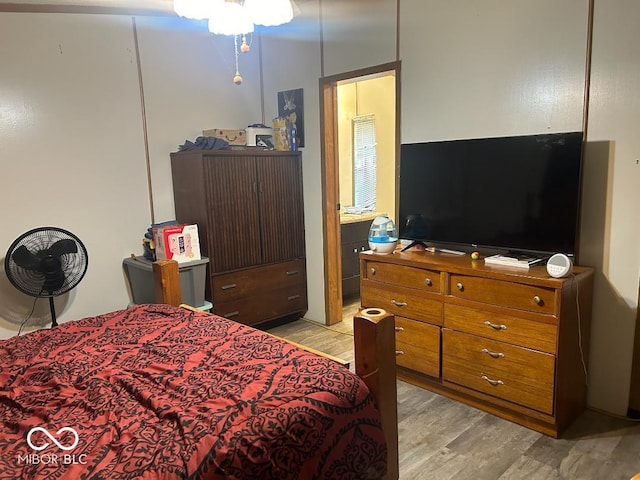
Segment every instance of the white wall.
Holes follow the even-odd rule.
[[[89,254],[89,267],[85,278],[71,294],[57,299],[59,321],[81,317],[126,306],[128,301],[122,275],[121,259],[140,248],[142,235],[149,220],[149,214],[137,75],[130,18],[82,15],[2,13],[0,17],[0,146],[0,163],[2,172],[0,248],[3,257],[13,240],[24,232],[38,226],[58,226],[73,232],[85,243]],[[17,325],[31,310],[33,299],[21,294],[10,285],[3,274],[0,279],[0,337],[16,334]],[[48,301],[41,299],[34,313],[34,320],[49,315]]]
[[[87,246],[90,268],[77,289],[56,299],[59,322],[125,307],[129,299],[121,264],[124,257],[142,253],[142,237],[152,221],[152,211],[157,222],[174,218],[169,154],[188,139],[193,140],[208,128],[241,128],[261,120],[258,49],[241,58],[241,72],[246,80],[241,87],[232,83],[235,71],[232,39],[206,34],[206,26],[185,20],[154,17],[136,19],[146,114],[143,118],[132,18],[124,16],[62,14],[0,13],[0,166],[4,182],[0,197],[3,227],[0,231],[1,256],[17,236],[35,227],[52,225],[64,228],[77,235]],[[0,276],[0,338],[13,336],[33,305],[33,299],[15,290],[4,274]],[[48,321],[49,309],[47,299],[39,300],[29,325],[38,326]],[[149,202],[145,142],[148,146],[153,195],[153,208]],[[146,118],[147,134],[146,140],[142,121]]]
[[[178,146],[201,135],[203,130],[216,128],[241,129],[248,125],[261,122],[259,51],[254,40],[251,52],[239,56],[240,72],[243,78],[242,85],[234,85],[233,80],[235,72],[233,38],[210,35],[204,23],[178,18],[138,17],[137,21],[148,130],[155,217],[156,222],[174,219],[173,195],[169,154],[178,150]]]
[[[480,2],[457,0],[445,2],[417,0],[402,0],[400,15],[400,57],[402,61],[402,143],[442,140],[581,130],[587,27],[587,0],[571,0],[511,1],[491,0]]]
[[[397,5],[395,0],[321,0],[322,10],[322,35],[324,53],[323,74],[329,76],[385,63],[396,60],[396,20]]]
[[[626,414],[627,407],[638,294],[640,263],[640,151],[640,40],[640,2],[620,0],[597,0],[595,4],[591,91],[589,110],[587,170],[585,174],[585,203],[583,207],[582,250],[581,261],[596,268],[589,397],[589,404],[619,414]]]

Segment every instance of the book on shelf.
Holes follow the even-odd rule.
[[[520,268],[527,268],[538,263],[544,259],[537,257],[512,256],[497,254],[484,258],[485,264],[493,265],[497,265],[510,266]]]

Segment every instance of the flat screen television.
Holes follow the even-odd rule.
[[[398,230],[400,238],[420,242],[429,246],[454,245],[527,255],[535,254],[539,256],[561,253],[575,255],[579,214],[583,137],[582,132],[562,133],[402,144],[400,162]]]

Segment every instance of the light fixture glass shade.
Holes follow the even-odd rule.
[[[232,2],[222,1],[221,3],[216,2],[215,10],[209,19],[208,26],[209,31],[215,34],[232,35],[238,35],[253,32],[254,26],[245,9],[242,5]]]
[[[290,0],[244,0],[244,6],[249,16],[254,24],[268,26],[274,26],[290,22],[293,17],[293,8]]]
[[[217,8],[219,8],[220,4],[225,3],[224,0],[174,0],[173,4],[175,13],[180,16],[192,19],[201,20],[210,18],[214,13]]]

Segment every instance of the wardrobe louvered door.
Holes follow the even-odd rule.
[[[275,157],[256,158],[257,175],[259,187],[259,204],[262,238],[262,263],[271,263],[304,256],[304,227],[302,185],[300,162],[299,156],[285,156]]]
[[[208,233],[210,248],[213,254],[210,260],[213,270],[218,272],[262,264],[260,237],[260,224],[258,202],[258,184],[256,176],[255,156],[204,156],[206,199],[208,207]]]

